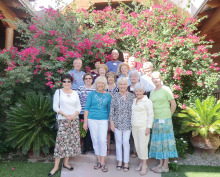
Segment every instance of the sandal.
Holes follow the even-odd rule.
[[[135,171],[141,171],[142,167],[141,163],[139,166],[135,168]]]
[[[142,171],[141,169],[140,173],[141,176],[145,175],[148,171],[148,170],[147,166],[145,166],[143,167],[142,165]]]
[[[127,167],[123,167],[123,171],[126,172],[130,171],[129,170],[129,166]]]
[[[104,164],[102,165],[101,166],[102,172],[107,172],[108,170],[107,166]]]
[[[163,166],[160,165],[150,168],[151,171],[157,170],[158,169],[162,167]]]
[[[98,161],[96,166],[94,166],[95,171],[96,169],[97,171],[100,167],[101,169],[101,163],[99,162]]]
[[[159,173],[165,173],[169,172],[169,168],[166,169],[162,167],[157,169],[156,169],[152,172]]]
[[[122,166],[117,165],[116,168],[119,172],[122,168]]]

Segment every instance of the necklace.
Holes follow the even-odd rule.
[[[66,97],[71,97],[72,90],[66,90],[64,91],[63,89],[64,93],[68,96]]]

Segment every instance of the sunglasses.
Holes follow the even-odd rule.
[[[71,81],[61,81],[64,83],[71,83]]]
[[[91,80],[93,78],[85,78],[85,80]]]

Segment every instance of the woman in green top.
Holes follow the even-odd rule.
[[[160,164],[156,167],[152,168],[151,170],[157,173],[165,172],[169,172],[168,164],[169,160],[169,158],[174,158],[178,157],[173,130],[172,119],[172,115],[175,111],[176,107],[176,102],[175,102],[173,94],[169,87],[162,85],[162,80],[161,76],[159,72],[153,72],[151,76],[152,76],[152,80],[156,88],[151,92],[150,96],[150,100],[151,100],[153,104],[154,114],[154,122],[152,130],[152,134],[150,148],[149,157],[151,158],[155,158],[160,160]]]

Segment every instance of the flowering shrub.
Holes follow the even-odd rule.
[[[50,9],[45,9],[45,13],[43,17],[32,18],[27,24],[21,21],[16,22],[17,30],[20,34],[20,39],[22,42],[19,46],[10,48],[10,50],[2,50],[0,53],[0,63],[2,71],[3,71],[0,76],[0,85],[1,91],[0,96],[0,100],[3,100],[5,104],[13,102],[13,97],[23,96],[26,92],[33,91],[40,91],[45,93],[60,86],[60,74],[65,73],[73,67],[73,59],[78,57],[82,58],[84,67],[89,65],[91,61],[100,58],[104,58],[104,53],[107,48],[101,39],[102,39],[102,35],[90,33],[90,34],[85,32],[80,29],[80,25],[77,21],[76,14],[69,11],[65,14],[62,14],[57,11]],[[22,47],[21,51],[16,47]]]
[[[203,98],[207,95],[212,94],[213,90],[217,87],[216,83],[218,79],[217,71],[220,70],[216,63],[214,63],[212,59],[220,55],[216,53],[212,54],[208,52],[208,49],[212,47],[213,40],[204,41],[204,36],[200,37],[192,32],[196,29],[195,25],[200,21],[192,18],[187,18],[176,13],[176,8],[166,0],[159,5],[150,6],[150,4],[143,5],[133,2],[128,5],[122,4],[116,9],[112,9],[110,5],[103,10],[93,10],[89,12],[81,10],[79,14],[82,23],[86,24],[84,29],[94,33],[98,32],[104,35],[108,40],[109,44],[116,42],[115,48],[122,50],[129,50],[140,62],[150,61],[154,64],[154,68],[162,73],[164,84],[169,86],[172,90],[179,106],[186,109],[186,105],[190,105],[196,97]]]
[[[150,6],[150,4],[141,5],[134,2],[128,5],[122,4],[116,9],[112,9],[110,5],[103,10],[92,10],[89,12],[82,9],[75,12],[71,9],[67,9],[65,15],[51,9],[46,9],[44,17],[40,17],[32,18],[27,24],[20,21],[16,22],[20,36],[22,51],[13,46],[10,50],[2,50],[0,56],[0,63],[5,72],[1,72],[0,83],[1,88],[0,99],[4,101],[11,101],[15,93],[25,93],[30,90],[39,90],[46,92],[59,86],[60,74],[72,69],[72,63],[73,59],[78,57],[82,58],[84,67],[89,70],[92,62],[97,59],[102,59],[103,62],[111,59],[112,56],[105,54],[112,49],[127,50],[141,62],[150,61],[154,64],[155,70],[162,72],[164,84],[170,86],[173,91],[179,107],[185,107],[190,105],[196,97],[202,97],[212,94],[213,90],[217,87],[216,82],[218,78],[217,72],[219,69],[212,59],[220,54],[209,54],[208,49],[212,47],[212,41],[204,41],[204,36],[200,37],[192,32],[196,29],[195,25],[200,21],[192,18],[187,18],[176,14],[176,8],[171,4],[165,1],[159,5]]]

